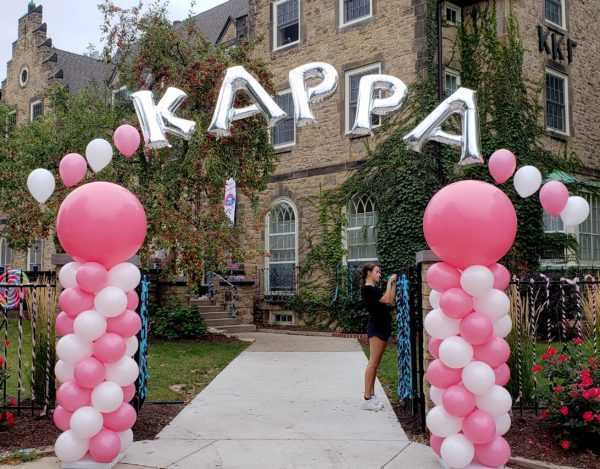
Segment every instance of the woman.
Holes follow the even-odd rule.
[[[392,325],[389,307],[395,301],[396,281],[396,275],[392,275],[388,280],[385,294],[378,286],[381,276],[381,269],[377,264],[369,263],[362,268],[362,283],[361,294],[369,314],[368,327],[368,334],[370,350],[370,357],[365,373],[365,385],[363,409],[374,411],[381,410],[384,406],[374,394],[374,388],[377,371],[379,365],[392,331]]]

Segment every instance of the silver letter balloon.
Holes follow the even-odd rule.
[[[339,78],[337,70],[332,65],[322,62],[315,62],[302,65],[290,71],[288,76],[294,104],[294,110],[296,125],[299,126],[316,123],[317,121],[310,108],[310,104],[320,102],[332,95],[337,89]],[[306,82],[311,79],[317,79],[322,80],[316,86],[306,88]]]

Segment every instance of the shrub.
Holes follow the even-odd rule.
[[[193,339],[200,338],[206,334],[207,328],[202,318],[197,311],[193,310],[189,307],[178,304],[171,304],[166,306],[156,308],[150,317],[150,330],[153,337],[157,338],[170,340],[177,339]]]

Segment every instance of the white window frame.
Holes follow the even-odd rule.
[[[349,228],[347,224],[343,227],[342,236],[342,243],[344,251],[342,262],[343,266],[347,266],[349,262],[377,262],[379,257],[369,258],[351,259],[348,255],[348,230],[354,230],[363,229],[363,227],[357,227]],[[343,208],[343,214],[345,219],[348,220],[348,206],[356,195],[354,195]],[[377,209],[373,200],[370,196],[368,196],[371,200],[371,202],[375,208],[375,212],[377,215]],[[364,194],[358,196],[360,197],[364,195]]]
[[[269,132],[269,137],[274,149],[278,150],[292,147],[296,145],[297,127],[296,125],[295,112],[292,118],[294,122],[294,126],[293,141],[288,143],[280,144],[273,144],[273,131]],[[291,94],[291,89],[287,89],[276,93],[278,97],[283,95]]]
[[[544,104],[544,123],[547,131],[566,136],[570,136],[570,118],[569,113],[570,113],[569,90],[569,77],[566,75],[550,68],[546,68],[544,78],[544,95],[545,99]],[[548,100],[546,84],[546,74],[554,75],[564,80],[565,111],[565,129],[564,131],[552,128],[547,125],[547,104]]]
[[[15,127],[16,129],[17,119],[17,112],[16,110],[12,110],[7,113],[5,127],[5,134],[6,138],[8,138],[9,132],[9,120],[10,116],[15,116]]]
[[[42,114],[39,116],[43,116],[43,101],[40,99],[33,101],[30,104],[30,122],[32,122],[34,121],[33,110],[35,105],[41,104],[42,106]]]
[[[593,216],[593,209],[592,204],[590,198],[595,198],[598,203],[600,203],[600,197],[594,195],[594,194],[585,192],[578,194],[582,197],[589,203],[590,207],[590,213],[588,219]],[[599,259],[585,260],[579,259],[579,265],[586,266],[596,266],[600,265],[600,257]],[[581,231],[583,223],[572,228],[579,244],[581,243]],[[599,234],[593,233],[587,233],[593,237]]]
[[[562,24],[559,24],[555,23],[549,19],[546,15],[546,4],[545,0],[544,1],[544,21],[549,24],[551,25],[559,28],[566,31],[567,30],[566,23],[566,1],[564,0],[560,0],[561,4],[561,20]]]
[[[19,83],[21,88],[25,88],[29,82],[30,76],[29,70],[27,66],[24,66],[20,69],[19,74]],[[27,78],[24,82],[22,79],[23,70],[27,72]]]
[[[44,261],[44,255],[45,243],[43,239],[38,239],[35,241],[40,243],[40,256],[39,271],[43,271]],[[29,271],[33,271],[32,265],[32,247],[27,248],[27,268]],[[37,265],[39,264],[34,264]]]
[[[444,21],[445,23],[450,25],[457,26],[461,24],[462,22],[462,10],[460,7],[453,3],[449,2],[445,2],[444,15]],[[455,11],[456,15],[456,22],[452,22],[447,20],[446,10],[448,10],[449,9]]]
[[[457,82],[457,89],[461,87],[461,75],[459,71],[446,67],[444,73],[444,90],[446,93],[446,76],[451,76],[456,78]],[[447,96],[449,96],[448,93]]]
[[[111,105],[114,109],[115,103],[115,99],[117,95],[121,92],[125,90],[126,92],[127,88],[126,86],[121,86],[120,88],[112,90]]]
[[[338,0],[339,14],[339,27],[342,28],[355,24],[359,23],[373,17],[373,0],[369,0],[369,11],[370,11],[369,15],[346,22],[344,20],[344,0]]]
[[[278,0],[273,3],[273,51],[282,50],[291,47],[300,43],[301,35],[301,1],[303,0],[298,0],[298,40],[285,44],[281,46],[278,46],[278,34],[277,13],[277,9],[280,4],[287,2],[291,0]]]
[[[345,102],[344,109],[345,107],[345,134],[347,135],[351,134],[352,125],[349,121],[350,117],[349,111],[350,107],[350,78],[355,75],[371,70],[373,74],[382,74],[382,65],[379,61],[362,67],[345,71],[345,88],[344,92],[345,94],[344,98]],[[378,125],[373,125],[373,128],[377,128],[381,126],[381,117]],[[356,119],[356,114],[354,118]]]

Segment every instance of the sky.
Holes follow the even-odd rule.
[[[35,4],[42,4],[44,21],[48,27],[48,35],[52,40],[55,47],[77,53],[84,53],[89,43],[94,44],[98,50],[102,50],[100,27],[103,19],[97,7],[99,0],[37,0]],[[0,81],[6,77],[6,62],[10,60],[12,53],[12,44],[18,37],[18,19],[26,13],[29,0],[0,0],[2,12],[0,16]],[[169,13],[170,20],[181,20],[186,18],[190,8],[191,0],[170,0]],[[200,13],[226,1],[224,0],[196,0],[194,13]],[[117,5],[125,8],[137,4],[137,0],[114,0]],[[143,4],[149,4],[152,0],[145,0]]]

